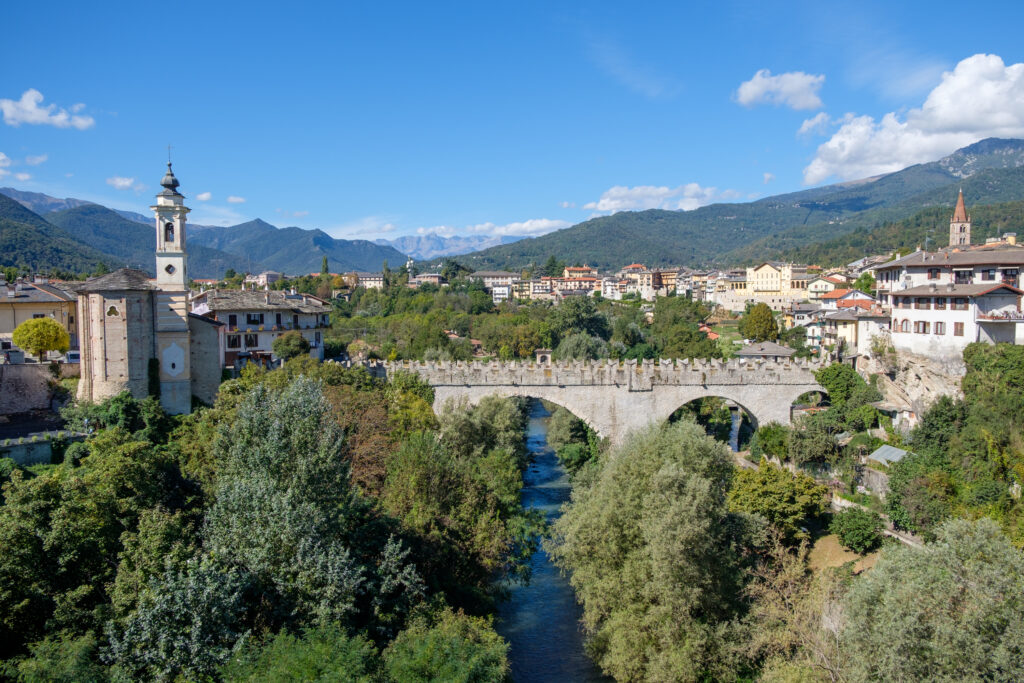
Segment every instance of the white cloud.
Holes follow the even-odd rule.
[[[768,184],[775,179],[775,175],[769,172],[765,172],[763,175],[763,180],[764,184]]]
[[[575,202],[565,201],[564,201],[559,204],[561,208],[565,208],[566,209],[571,208],[575,208],[576,204]]]
[[[118,190],[125,190],[132,189],[135,184],[135,177],[128,177],[114,176],[106,179],[106,183]]]
[[[827,129],[833,122],[830,116],[825,112],[818,112],[814,117],[804,120],[797,132],[797,136],[809,136],[813,134],[823,135]]]
[[[231,195],[233,196],[227,196],[226,200],[228,203],[237,204],[243,203],[247,200],[243,197]]]
[[[212,199],[212,192],[203,192],[196,195],[195,198],[198,201],[204,202]]]
[[[813,184],[834,176],[840,179],[853,179],[897,171],[911,164],[935,160],[957,149],[987,137],[1024,137],[1024,62],[1006,66],[1000,56],[978,54],[960,61],[953,71],[943,73],[941,82],[929,94],[921,107],[909,110],[902,116],[894,112],[887,113],[877,122],[873,116],[848,114],[839,120],[840,126],[830,139],[818,147],[815,157],[804,170],[804,183]]]
[[[674,188],[665,186],[615,186],[604,192],[598,201],[586,203],[582,208],[603,212],[615,212],[627,210],[661,209],[672,210],[692,210],[718,200],[738,198],[739,194],[733,190],[718,191],[716,187],[703,187],[696,183],[689,183]]]
[[[49,155],[43,154],[41,155],[30,155],[25,157],[25,163],[30,166],[36,166],[41,164],[47,161]]]
[[[32,125],[50,125],[60,128],[67,128],[71,127],[81,130],[87,129],[95,124],[93,117],[78,114],[85,108],[82,104],[73,105],[70,112],[53,104],[40,106],[44,98],[41,92],[35,89],[29,89],[23,93],[19,100],[4,99],[0,98],[0,111],[6,124],[17,127],[24,123]]]
[[[22,172],[14,173],[14,177],[19,181],[26,181],[30,180],[32,176],[28,173]]]
[[[249,219],[230,207],[214,206],[205,203],[193,210],[189,217],[189,221],[196,224],[205,225],[227,226],[236,225]]]
[[[762,103],[784,105],[796,110],[818,109],[823,105],[818,93],[825,80],[825,76],[809,74],[800,71],[783,73],[773,76],[768,69],[761,69],[749,80],[742,83],[735,94],[737,102],[748,107]]]
[[[10,158],[4,153],[0,152],[0,179],[10,173],[5,169],[10,166],[12,162]]]

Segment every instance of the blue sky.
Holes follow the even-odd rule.
[[[442,234],[537,234],[616,210],[658,207],[687,209],[715,201],[738,201],[878,173],[929,160],[989,135],[1024,137],[1024,63],[1020,36],[1024,3],[836,3],[558,3],[152,3],[18,2],[4,9],[5,40],[0,43],[0,184],[146,212],[163,171],[168,144],[196,223],[231,224],[258,217],[275,224],[322,228],[337,237],[386,238],[433,231]]]

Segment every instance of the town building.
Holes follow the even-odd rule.
[[[368,289],[383,289],[385,284],[384,275],[382,272],[356,272],[352,274],[355,281],[355,286],[362,287]]]
[[[784,360],[789,358],[794,355],[795,350],[769,341],[746,344],[734,352],[734,356],[743,359]]]
[[[855,289],[839,288],[822,295],[818,301],[821,307],[830,310],[836,310],[844,308],[859,308],[866,309],[870,308],[876,304],[876,300],[870,295]]]
[[[598,277],[597,269],[585,265],[580,267],[564,267],[562,278]]]
[[[78,397],[82,401],[97,402],[127,391],[140,400],[157,388],[162,408],[172,414],[190,413],[193,396],[211,404],[221,381],[222,367],[218,345],[220,322],[188,313],[186,259],[186,217],[189,210],[178,190],[179,184],[169,164],[153,209],[156,217],[156,279],[152,280],[142,271],[124,268],[76,285],[81,367]]]
[[[331,308],[327,302],[315,296],[286,291],[252,290],[226,290],[212,289],[195,296],[192,301],[192,313],[221,323],[219,331],[221,337],[222,365],[238,367],[241,362],[254,362],[265,364],[275,361],[272,346],[274,340],[289,331],[298,330],[310,345],[310,356],[322,360],[324,356],[323,332],[330,324],[329,315]]]
[[[245,283],[254,285],[262,288],[281,280],[283,277],[282,273],[275,271],[265,271],[255,275],[249,275],[244,279]],[[319,276],[321,274],[316,272],[315,276]]]
[[[481,282],[485,288],[489,290],[496,285],[511,285],[515,279],[519,279],[519,274],[506,271],[478,271],[471,273],[467,278]]]
[[[39,318],[51,318],[60,324],[70,335],[70,349],[78,349],[78,329],[76,321],[77,303],[75,294],[39,277],[30,283],[22,279],[11,282],[5,282],[0,274],[0,337],[0,351],[8,351],[16,348],[13,344],[12,337],[14,329],[27,320]]]

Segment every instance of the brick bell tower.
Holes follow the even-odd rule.
[[[167,171],[160,184],[164,188],[156,197],[156,204],[150,207],[156,215],[156,280],[157,290],[154,294],[154,356],[159,362],[160,401],[163,408],[170,414],[190,413],[191,406],[190,336],[188,322],[188,297],[186,267],[186,215],[191,210],[184,205],[184,196],[178,192],[179,183],[168,162]]]
[[[961,189],[958,196],[953,216],[951,217],[949,247],[962,247],[969,246],[971,242],[971,223],[970,218],[966,211],[963,194]]]

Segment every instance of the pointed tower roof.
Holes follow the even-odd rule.
[[[952,222],[968,222],[969,218],[966,211],[962,189],[960,189],[954,212],[952,219]]]

